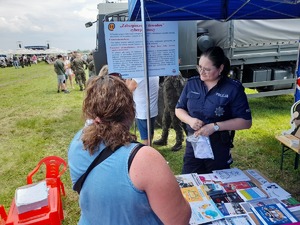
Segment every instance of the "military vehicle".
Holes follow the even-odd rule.
[[[296,77],[295,73],[299,42],[300,32],[298,28],[300,27],[300,19],[279,19],[275,20],[233,20],[225,22],[221,22],[213,20],[193,21],[179,21],[179,56],[181,59],[180,71],[184,77],[189,77],[197,75],[196,66],[201,52],[212,46],[217,45],[223,48],[231,63],[231,71],[229,76],[242,82],[244,87],[258,90],[253,94],[248,94],[248,97],[258,97],[269,96],[293,93],[295,91]],[[103,64],[107,64],[104,31],[104,21],[127,21],[128,3],[99,3],[98,8],[99,12],[96,21],[87,23],[87,27],[97,22],[96,47],[94,53],[96,72],[98,73]]]

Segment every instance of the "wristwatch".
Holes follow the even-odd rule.
[[[219,131],[220,128],[218,124],[215,122],[213,127],[214,129],[214,131]]]

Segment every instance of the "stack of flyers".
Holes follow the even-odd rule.
[[[198,186],[203,183],[201,181],[195,172],[190,174],[185,174],[179,175],[175,175],[175,177],[178,183],[180,188],[184,188],[189,187]]]
[[[189,202],[201,201],[210,199],[210,198],[207,194],[203,188],[204,187],[198,187],[194,186],[192,187],[182,188],[180,189],[185,199]]]
[[[291,194],[286,191],[277,184],[275,183],[265,183],[261,186],[262,190],[263,190],[267,193],[270,198],[278,198],[280,200],[287,199],[291,197]]]
[[[251,209],[263,225],[278,224],[284,224],[293,223],[298,221],[290,211],[282,204],[280,203],[276,203],[278,204],[271,204],[260,206],[252,207]]]
[[[204,189],[209,196],[215,195],[218,194],[224,193],[225,191],[222,185],[218,183],[211,182],[207,182],[203,184]]]
[[[190,204],[192,211],[192,215],[190,220],[190,224],[192,225],[201,224],[217,220],[224,218],[224,217],[222,214],[216,206],[213,201],[209,200],[204,200],[206,201],[195,202],[191,202]]]
[[[246,181],[250,181],[251,179],[241,170],[237,168],[232,168],[228,169],[218,170],[213,171],[214,177],[217,177],[218,181],[222,182],[223,183],[233,182]]]
[[[228,192],[234,192],[238,189],[243,189],[247,188],[256,187],[256,185],[251,181],[241,181],[239,182],[235,182],[221,183],[221,184],[227,193]]]
[[[237,191],[236,191],[239,195],[244,201],[249,201],[262,199],[267,198],[267,195],[262,192],[258,187],[253,187],[251,188],[241,189],[237,189]]]

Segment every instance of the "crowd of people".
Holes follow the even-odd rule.
[[[66,93],[71,93],[67,89],[68,83],[68,79],[71,89],[75,89],[74,81],[79,86],[79,90],[82,91],[86,88],[86,75],[85,70],[88,69],[89,71],[89,78],[96,75],[95,68],[92,53],[86,58],[81,53],[75,52],[70,53],[72,54],[66,55],[58,55],[51,64],[53,63],[55,72],[56,72],[57,76],[58,88],[57,93],[63,92]]]
[[[3,56],[0,57],[0,66],[3,68],[10,67],[14,67],[17,69],[27,67],[32,65],[33,64],[37,64],[37,56],[35,55],[12,55],[11,57]]]
[[[191,210],[189,204],[182,195],[178,184],[168,164],[161,154],[155,148],[151,147],[154,133],[154,125],[158,110],[159,77],[149,77],[149,104],[147,104],[145,78],[122,79],[122,75],[118,73],[110,73],[107,65],[103,66],[98,75],[90,75],[86,82],[83,67],[90,65],[77,54],[71,62],[71,66],[81,90],[85,89],[86,93],[82,109],[86,122],[71,141],[68,152],[68,161],[73,188],[78,191],[76,183],[97,158],[98,162],[81,185],[79,200],[81,215],[78,225],[93,224],[122,224],[126,225],[143,224],[168,224],[187,225],[191,216]],[[230,151],[233,146],[233,134],[235,130],[248,129],[252,124],[252,118],[244,88],[241,83],[228,77],[230,70],[230,64],[222,49],[218,47],[212,47],[202,53],[197,66],[198,74],[185,80],[178,76],[165,78],[163,82],[164,100],[165,105],[162,137],[153,143],[158,146],[167,144],[168,134],[171,124],[176,131],[176,143],[170,150],[175,151],[181,150],[184,133],[186,134],[186,147],[183,162],[182,173],[210,173],[214,170],[230,168],[232,161]],[[142,144],[137,143],[137,136],[130,131],[135,121],[138,128]],[[173,93],[172,98],[177,101],[170,103],[169,92]],[[146,118],[149,111],[150,121]]]

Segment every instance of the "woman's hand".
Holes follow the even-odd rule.
[[[215,125],[212,123],[204,125],[202,127],[194,132],[194,136],[197,137],[201,135],[201,136],[205,136],[207,137],[214,133],[215,131],[213,126]]]
[[[203,121],[200,120],[196,118],[191,118],[191,121],[190,119],[189,124],[192,129],[197,131],[198,130],[204,125]]]

